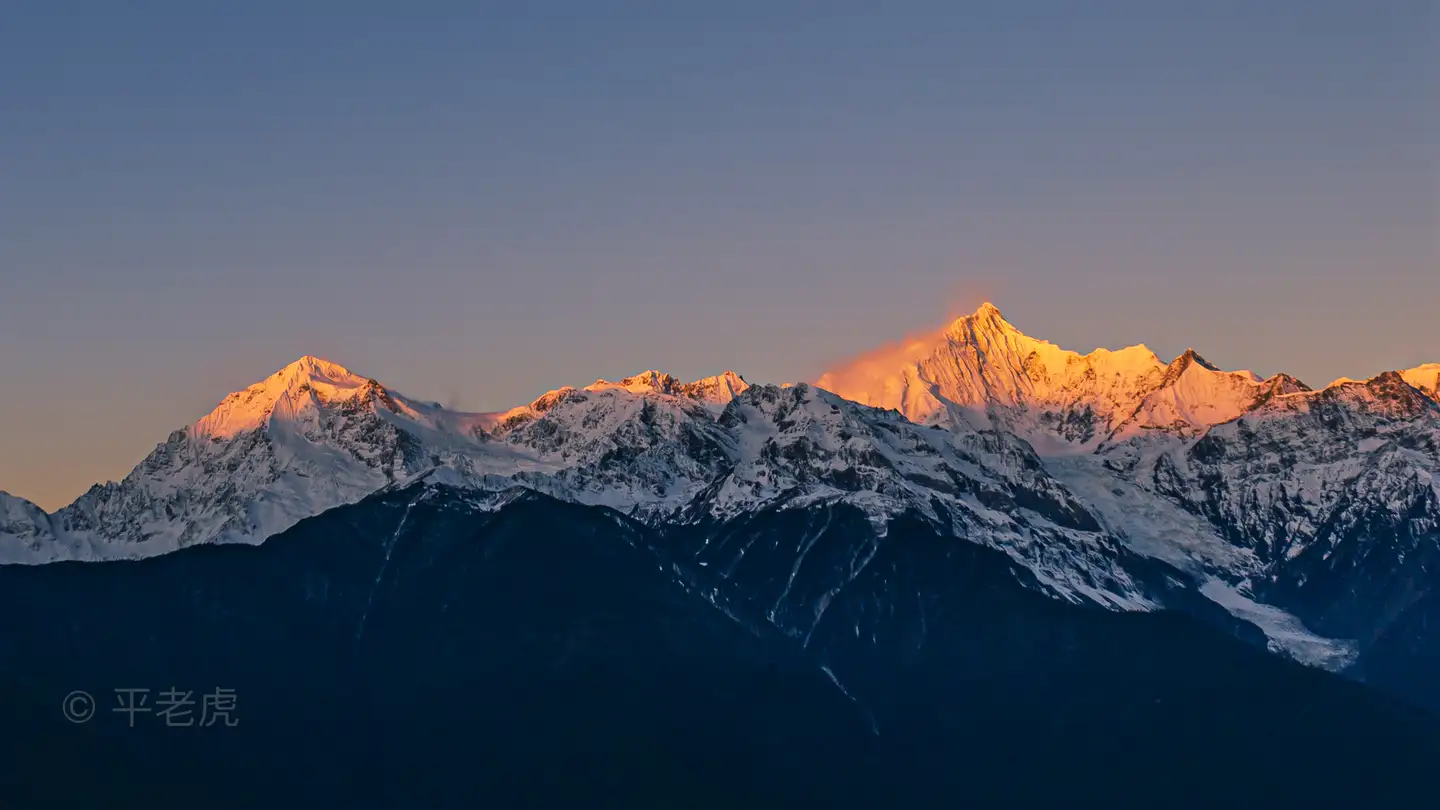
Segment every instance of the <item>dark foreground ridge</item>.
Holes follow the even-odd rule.
[[[1431,716],[1350,681],[1278,659],[1181,614],[1116,614],[1065,605],[1025,588],[1023,571],[998,552],[901,524],[862,575],[822,600],[827,608],[803,635],[767,618],[766,589],[791,582],[796,566],[782,555],[722,574],[704,562],[706,541],[738,530],[791,541],[793,513],[749,515],[743,527],[704,526],[658,534],[613,512],[525,494],[494,512],[459,491],[412,486],[310,519],[259,546],[202,546],[143,561],[0,567],[0,686],[7,695],[0,752],[0,806],[193,808],[552,807],[595,802],[627,807],[934,807],[971,806],[1269,807],[1390,806],[1428,801],[1440,730]],[[170,688],[194,692],[190,727],[172,727],[157,711]],[[84,724],[67,721],[62,704],[74,689],[94,695],[97,712]],[[203,694],[233,688],[232,728],[204,709]],[[146,689],[150,712],[120,713],[120,689]],[[828,515],[837,533],[858,516]]]

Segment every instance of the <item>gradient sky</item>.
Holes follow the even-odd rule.
[[[753,381],[812,379],[835,362],[993,299],[1020,329],[1078,350],[1145,342],[1167,359],[1191,345],[1222,367],[1291,372],[1313,384],[1440,360],[1440,4],[1432,0],[1137,2],[546,2],[272,2],[10,0],[0,7],[0,485],[53,510],[95,481],[120,477],[171,430],[197,419],[223,397],[307,353],[325,356],[413,395],[479,411],[510,407],[555,387],[657,367],[688,378],[732,368]]]

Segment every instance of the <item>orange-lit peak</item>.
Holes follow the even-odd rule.
[[[601,391],[609,389],[622,389],[635,393],[654,393],[674,395],[703,400],[728,401],[749,386],[741,376],[732,371],[686,383],[667,373],[654,370],[649,370],[623,378],[618,383],[601,379],[586,387],[586,391]]]
[[[1401,377],[1409,384],[1430,395],[1440,402],[1440,363],[1430,363],[1399,372]]]
[[[275,373],[271,378],[301,379],[314,377],[338,381],[356,377],[354,373],[337,363],[312,355],[306,354]]]
[[[278,406],[285,410],[300,407],[305,400],[319,395],[328,401],[348,400],[367,387],[369,380],[352,372],[339,364],[311,355],[305,355],[263,380],[228,396],[208,415],[192,426],[197,434],[224,438],[264,425]]]
[[[981,324],[989,324],[999,326],[1010,326],[998,308],[993,303],[986,301],[979,306],[973,313],[959,317],[952,323],[951,328]]]

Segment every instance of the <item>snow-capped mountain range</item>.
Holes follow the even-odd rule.
[[[1310,660],[1340,667],[1431,587],[1440,535],[1440,363],[1389,373],[1364,381],[1341,379],[1316,391],[1285,373],[1264,379],[1248,371],[1222,371],[1189,350],[1167,364],[1143,346],[1083,355],[1025,336],[988,304],[934,335],[871,355],[824,375],[817,384],[855,401],[896,409],[913,421],[960,430],[990,427],[1019,435],[1035,446],[1049,472],[1064,483],[1131,549],[1169,562],[1203,579],[1202,592],[1265,628],[1273,641]],[[1306,627],[1336,642],[1317,646]]]
[[[657,407],[666,410],[665,428],[683,432],[675,417],[708,426],[728,400],[748,386],[733,372],[685,385],[659,372],[648,372],[614,383],[601,380],[583,389],[563,388],[546,394],[530,404],[501,413],[461,413],[408,397],[334,363],[307,355],[260,382],[226,397],[210,414],[169,436],[123,480],[95,486],[70,505],[47,517],[26,501],[0,494],[6,520],[0,525],[8,562],[145,557],[204,542],[258,542],[304,519],[416,474],[436,472],[450,480],[478,487],[504,479],[535,480],[537,488],[574,467],[603,463],[607,452],[630,442],[646,440],[633,427]],[[597,499],[628,508],[660,497],[648,490],[645,465],[636,465],[634,486],[595,490]],[[560,417],[586,401],[592,403],[573,425]]]
[[[332,363],[306,356],[258,384],[229,396],[211,414],[172,435],[122,481],[98,486],[52,516],[7,495],[6,561],[31,563],[144,557],[206,542],[259,542],[307,517],[420,478],[494,492],[519,485],[573,502],[611,507],[654,523],[722,519],[780,503],[791,509],[832,502],[852,503],[871,515],[880,533],[888,516],[916,511],[950,531],[1001,547],[1033,566],[1058,595],[1132,609],[1153,606],[1127,579],[1115,543],[1066,489],[1046,474],[1029,446],[1009,434],[974,431],[961,435],[927,429],[888,411],[863,406],[809,385],[750,386],[732,372],[686,384],[653,370],[619,381],[551,391],[528,405],[498,413],[457,413],[406,397]]]
[[[1291,377],[1222,371],[1191,350],[1167,364],[1143,346],[1081,355],[1024,335],[988,304],[929,337],[868,355],[809,384],[751,385],[732,372],[688,383],[657,371],[550,392],[528,404],[499,413],[463,413],[411,398],[339,365],[308,356],[222,401],[212,413],[173,433],[121,481],[98,485],[54,514],[0,492],[0,563],[141,558],[201,543],[257,543],[309,517],[419,478],[484,492],[521,487],[573,502],[610,507],[657,526],[722,521],[767,509],[806,509],[844,502],[865,511],[879,544],[893,518],[916,515],[949,536],[1001,549],[1034,573],[1039,587],[1056,598],[1133,611],[1168,605],[1147,564],[1158,563],[1206,597],[1267,632],[1273,647],[1310,663],[1341,668],[1426,588],[1440,541],[1440,364],[1312,389]]]

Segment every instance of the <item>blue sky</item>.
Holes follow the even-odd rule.
[[[578,2],[19,2],[0,5],[0,376],[0,488],[56,508],[97,480],[120,476],[171,430],[196,419],[223,397],[307,352],[328,357],[412,394],[475,409],[507,408],[551,388],[658,367],[689,378],[733,368],[753,380],[813,379],[830,364],[993,299],[1019,328],[1077,350],[1144,342],[1165,356],[1191,345],[1222,366],[1294,373],[1313,384],[1440,360],[1440,110],[1440,9],[1434,1],[1312,2]]]

